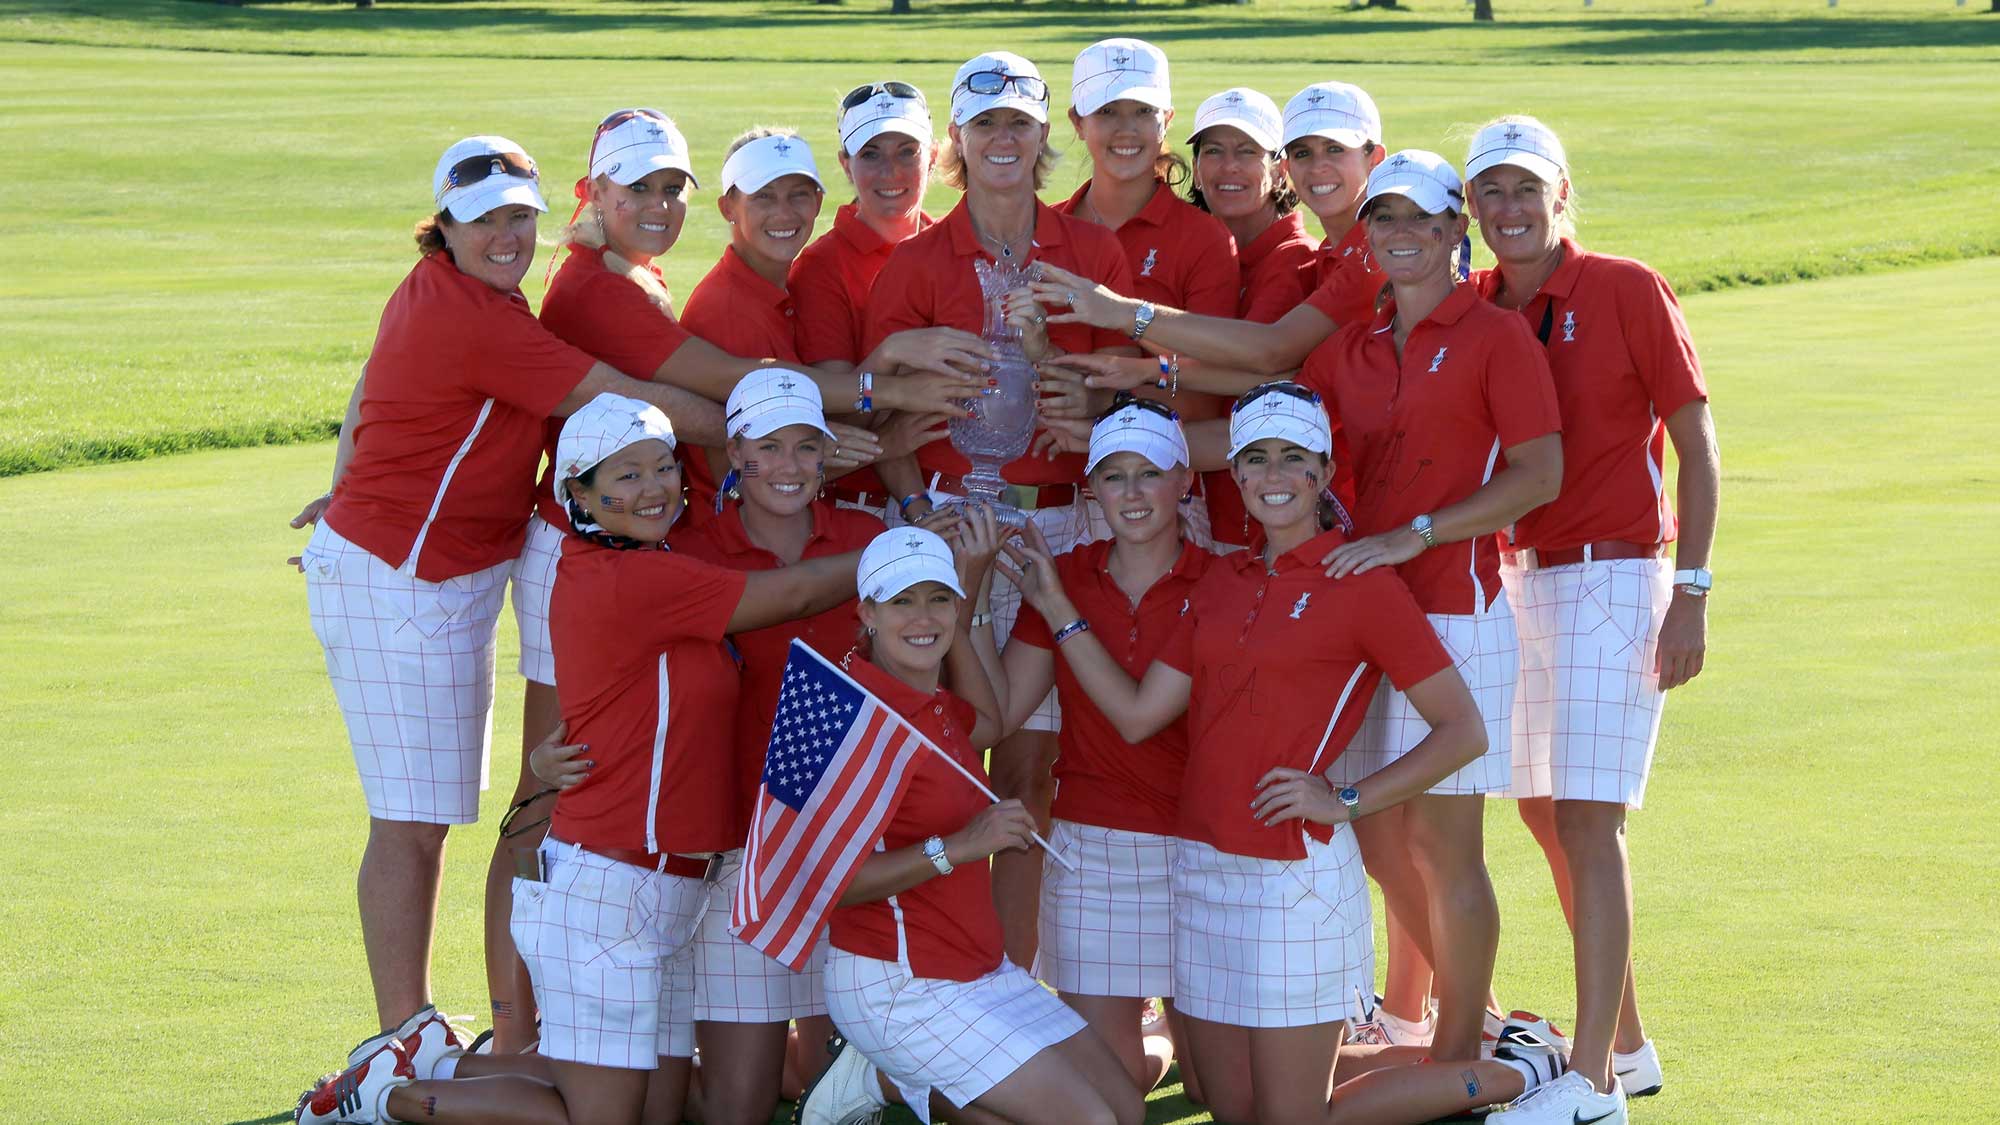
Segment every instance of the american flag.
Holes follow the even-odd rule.
[[[796,970],[804,966],[833,908],[877,840],[909,781],[911,760],[927,743],[921,734],[834,665],[795,638],[791,644],[730,926],[748,945]]]

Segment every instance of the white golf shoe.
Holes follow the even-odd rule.
[[[1581,1073],[1569,1072],[1528,1092],[1486,1118],[1489,1125],[1626,1125],[1628,1120],[1626,1098],[1622,1090],[1614,1086],[1610,1093],[1598,1093]]]
[[[414,1081],[416,1077],[406,1050],[400,1042],[392,1038],[380,1045],[374,1053],[319,1084],[301,1096],[294,1115],[295,1125],[370,1125],[389,1120],[384,1104],[390,1090]]]
[[[1628,1098],[1646,1097],[1658,1094],[1663,1086],[1663,1076],[1659,1057],[1653,1041],[1647,1039],[1639,1050],[1629,1054],[1613,1051],[1612,1065],[1617,1081]]]
[[[795,1111],[794,1125],[878,1125],[886,1104],[879,1086],[877,1069],[862,1052],[836,1036],[829,1044],[832,1058],[828,1065],[803,1093]]]

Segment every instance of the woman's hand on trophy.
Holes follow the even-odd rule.
[[[989,392],[996,382],[988,375],[943,374],[926,371],[910,371],[899,374],[876,376],[873,407],[878,410],[893,410],[916,414],[947,414],[957,417],[967,416],[969,400]]]
[[[1038,361],[1050,352],[1047,331],[1048,314],[1034,296],[1031,289],[1025,286],[1008,292],[1002,300],[1006,323],[1020,332],[1022,347],[1030,361]]]
[[[960,410],[955,409],[950,413],[932,413],[922,414],[900,411],[892,413],[876,433],[881,445],[881,460],[887,460],[910,454],[931,442],[948,436],[945,428],[951,419],[963,416]]]
[[[1037,366],[1040,414],[1044,417],[1093,421],[1109,409],[1114,392],[1091,390],[1076,370],[1050,361]]]
[[[1051,308],[1068,308],[1067,312],[1051,314],[1048,321],[1055,324],[1082,323],[1098,328],[1129,333],[1132,329],[1135,310],[1138,303],[1088,279],[1042,260],[1040,264],[1041,278],[1030,285],[1033,297]]]
[[[952,539],[955,564],[961,583],[967,591],[976,592],[993,564],[1004,540],[1017,533],[1016,529],[1002,525],[997,520],[991,507],[984,503],[969,503],[960,508],[961,520]]]
[[[978,336],[963,330],[942,326],[897,331],[884,340],[880,355],[899,367],[944,375],[962,375],[974,377],[989,385],[993,357],[990,347]]]
[[[1041,420],[1041,427],[1031,441],[1030,455],[1037,455],[1052,460],[1065,453],[1088,453],[1092,423],[1088,420],[1045,417]]]

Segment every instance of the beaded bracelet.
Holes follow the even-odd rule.
[[[1072,637],[1078,634],[1089,631],[1090,627],[1086,620],[1079,618],[1065,625],[1054,634],[1053,643],[1059,646]]]

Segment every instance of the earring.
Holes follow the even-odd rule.
[[[876,630],[873,626],[864,628],[866,633],[871,638],[876,635]]]

